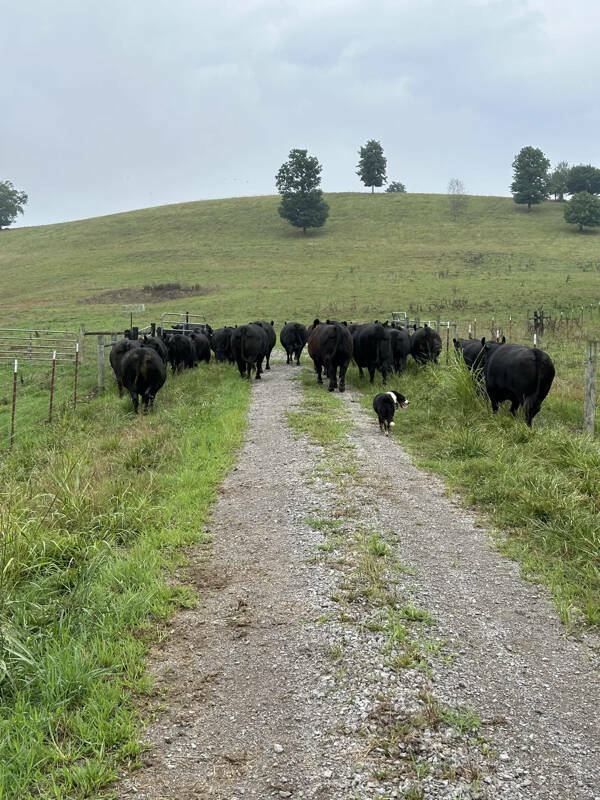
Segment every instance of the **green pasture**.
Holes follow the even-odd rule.
[[[146,285],[169,282],[202,286],[209,294],[174,300],[146,299],[147,313],[138,320],[143,325],[166,310],[202,312],[218,324],[262,317],[281,323],[291,317],[310,322],[316,315],[358,320],[389,316],[392,310],[410,310],[414,314],[464,320],[478,317],[487,327],[493,318],[522,317],[535,307],[594,306],[597,320],[600,297],[600,232],[579,233],[563,221],[563,204],[548,202],[528,212],[508,198],[469,197],[466,214],[453,221],[445,195],[347,193],[327,195],[331,215],[325,227],[304,234],[277,216],[277,197],[240,198],[179,204],[56,225],[1,231],[0,236],[0,309],[4,325],[22,324],[74,329],[83,321],[89,330],[97,326],[124,327],[127,319],[121,312],[121,304],[135,301],[135,291]],[[119,290],[120,295],[101,298],[102,293]]]

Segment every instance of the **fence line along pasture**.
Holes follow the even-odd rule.
[[[87,393],[91,389],[89,372],[82,368],[78,334],[74,331],[63,331],[39,329],[16,329],[0,328],[0,451],[8,449],[18,440],[38,426],[50,422],[64,409],[76,407],[83,391]]]
[[[152,323],[127,330],[86,330],[83,324],[77,332],[39,329],[16,329],[0,328],[0,451],[5,450],[37,426],[50,422],[62,411],[76,407],[80,398],[104,391],[106,380],[106,349],[124,335],[132,338],[157,332],[158,325]],[[514,316],[493,314],[457,320],[442,319],[439,313],[412,317],[409,311],[392,312],[392,319],[405,326],[428,324],[439,332],[445,351],[445,364],[449,363],[453,345],[450,337],[500,339],[503,335],[510,341],[542,348],[550,354],[556,367],[553,394],[570,406],[569,418],[576,426],[593,435],[595,430],[597,341],[600,337],[600,303],[572,311],[529,312]],[[180,331],[188,326],[207,323],[203,314],[166,312],[160,316],[160,329],[172,329],[176,324]]]

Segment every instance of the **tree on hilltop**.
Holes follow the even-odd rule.
[[[391,181],[384,191],[387,193],[406,193],[406,188],[404,184],[398,181]]]
[[[558,202],[564,202],[564,194],[569,193],[568,188],[568,182],[571,170],[571,168],[567,161],[560,161],[549,176],[549,193],[553,195]]]
[[[568,193],[574,195],[583,192],[587,192],[591,194],[600,194],[600,170],[590,164],[585,165],[582,164],[571,167],[567,180],[567,189]]]
[[[375,187],[381,187],[383,183],[387,182],[386,170],[387,160],[384,155],[382,146],[380,142],[376,140],[369,140],[359,151],[360,158],[357,168],[357,174],[366,187],[371,187],[373,193]]]
[[[548,170],[550,166],[550,161],[539,148],[528,146],[521,149],[513,161],[513,181],[511,185],[511,191],[516,204],[527,204],[529,211],[532,205],[540,203],[549,197],[548,181]]]
[[[574,195],[567,204],[564,210],[564,218],[566,222],[579,225],[579,231],[582,232],[585,226],[590,227],[600,226],[600,199],[593,194],[583,191]]]
[[[320,187],[322,167],[316,157],[307,155],[307,150],[292,149],[289,154],[288,160],[281,166],[275,178],[278,191],[281,195],[281,201],[278,211],[281,217],[288,220],[293,226],[302,228],[305,234],[308,227],[322,227],[328,218],[329,206],[323,199]]]
[[[455,221],[457,219],[466,212],[468,204],[468,198],[466,194],[465,186],[461,180],[457,178],[452,178],[449,182],[447,191],[448,195],[450,214]]]
[[[24,192],[15,189],[13,185],[10,181],[0,181],[0,229],[11,225],[16,219],[18,214],[24,214],[24,206],[28,200],[28,195]]]

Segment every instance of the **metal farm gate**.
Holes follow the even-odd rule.
[[[183,331],[193,327],[195,325],[203,325],[207,323],[206,315],[200,314],[192,314],[188,312],[183,313],[171,312],[166,312],[160,315],[160,329],[166,329],[173,328],[175,325],[180,326]]]
[[[16,437],[21,437],[34,426],[51,420],[58,408],[66,403],[73,406],[77,405],[79,373],[79,335],[73,331],[34,329],[18,329],[0,328],[0,450],[11,447]]]

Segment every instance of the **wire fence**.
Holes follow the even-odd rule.
[[[78,333],[71,331],[55,331],[39,329],[5,329],[0,329],[0,451],[11,448],[15,442],[29,436],[39,426],[50,422],[68,409],[74,408],[94,392],[95,378],[93,370],[81,363]]]
[[[83,324],[78,332],[37,329],[0,329],[0,453],[57,417],[103,391],[105,386],[106,354],[114,342],[125,335],[135,338],[146,333],[156,333],[157,325],[152,324],[126,331],[86,331]],[[600,338],[600,304],[589,304],[578,308],[529,311],[515,316],[507,315],[442,319],[439,314],[415,316],[406,311],[392,313],[392,320],[406,326],[427,324],[440,334],[444,351],[441,361],[449,364],[453,351],[453,338],[473,338],[500,339],[543,348],[552,358],[557,370],[552,392],[567,404],[574,406],[573,421],[579,428],[582,413],[585,409],[584,428],[593,433],[597,394],[594,382],[598,342]],[[173,312],[161,314],[159,330],[176,326],[180,329],[206,323],[205,315]]]

